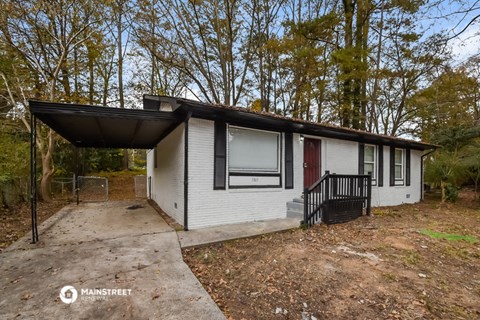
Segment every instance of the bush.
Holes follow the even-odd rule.
[[[0,176],[0,206],[5,208],[9,208],[14,206],[21,202],[26,202],[28,199],[28,184],[26,178],[15,178],[15,179],[4,177],[6,176]]]
[[[458,199],[459,193],[457,187],[449,183],[445,185],[445,200],[449,202],[456,202]]]

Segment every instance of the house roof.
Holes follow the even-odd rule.
[[[281,131],[346,140],[420,150],[434,149],[439,146],[417,141],[366,132],[332,125],[315,123],[264,112],[257,112],[246,108],[209,104],[186,99],[163,96],[144,95],[143,101],[144,109],[124,109],[76,104],[58,103],[30,100],[29,104],[30,112],[74,145],[80,147],[130,148],[151,149],[189,116],[204,119],[225,121],[232,124],[275,131]]]
[[[75,104],[58,103],[30,100],[29,105],[30,112],[74,145],[78,147],[151,149],[166,135],[184,120],[172,112],[135,109],[125,109]]]
[[[190,113],[192,117],[213,120],[223,120],[233,124],[279,131],[285,131],[308,135],[318,136],[382,145],[387,145],[402,148],[408,148],[420,150],[434,149],[440,146],[422,142],[390,136],[371,133],[365,131],[347,128],[326,124],[315,123],[299,119],[295,119],[265,112],[259,112],[244,108],[204,103],[187,99],[164,96],[160,96],[144,95],[144,109],[159,111],[163,109],[168,109],[184,117]]]

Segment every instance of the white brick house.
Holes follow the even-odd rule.
[[[386,206],[419,202],[422,197],[422,155],[436,147],[429,144],[332,126],[328,126],[280,117],[274,115],[257,113],[240,108],[210,105],[184,99],[145,95],[144,100],[144,109],[172,112],[180,119],[167,130],[154,149],[147,151],[147,174],[149,182],[149,195],[164,211],[187,229],[194,229],[218,225],[281,218],[287,217],[287,204],[295,198],[300,198],[304,189],[320,178],[326,170],[339,174],[372,174],[371,206]]]

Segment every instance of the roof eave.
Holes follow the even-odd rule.
[[[376,144],[387,145],[395,147],[408,148],[419,150],[427,150],[439,148],[439,146],[416,141],[407,140],[359,131],[347,130],[341,128],[329,127],[313,123],[297,121],[293,119],[279,118],[272,116],[232,109],[216,107],[206,104],[187,101],[183,99],[179,99],[175,102],[179,105],[177,112],[186,113],[191,110],[193,117],[211,120],[223,120],[240,125],[261,127],[267,129],[287,131],[308,135],[314,135],[337,139]]]

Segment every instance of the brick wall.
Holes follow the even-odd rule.
[[[152,178],[152,199],[170,216],[175,219],[178,223],[183,224],[184,210],[184,155],[184,126],[183,124],[178,127],[157,145],[157,168],[154,167],[154,151],[150,149],[147,155],[147,176]]]
[[[214,121],[191,119],[189,129],[189,170],[190,174],[189,181],[189,228],[193,229],[216,225],[281,218],[286,218],[286,202],[290,201],[295,197],[300,197],[302,190],[303,177],[302,168],[303,150],[299,142],[299,136],[294,134],[294,169],[295,189],[274,188],[268,189],[257,188],[247,189],[232,189],[222,190],[213,190],[214,154],[213,146],[214,136]],[[284,149],[282,145],[282,174],[284,171]]]

